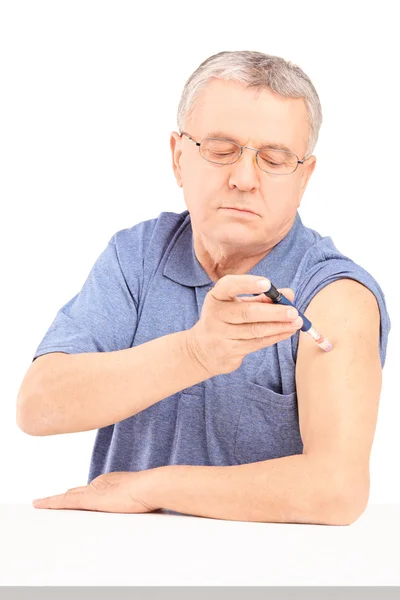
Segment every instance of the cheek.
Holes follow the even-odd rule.
[[[267,199],[273,199],[280,206],[284,206],[296,201],[298,197],[300,184],[299,180],[294,177],[289,180],[284,180],[283,175],[282,178],[276,181],[268,182],[263,188],[263,196]]]
[[[219,205],[218,198],[221,200],[221,196],[223,192],[229,191],[229,188],[226,175],[218,169],[196,168],[192,168],[186,172],[184,182],[187,189],[188,197],[199,204],[207,204],[211,206]]]

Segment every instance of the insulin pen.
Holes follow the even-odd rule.
[[[261,292],[271,299],[274,303],[278,303],[293,306],[297,310],[299,315],[303,320],[303,324],[300,330],[308,334],[317,344],[320,348],[326,352],[328,352],[332,349],[332,345],[327,338],[323,336],[313,327],[311,322],[273,285],[270,280],[270,290]],[[253,294],[253,296],[257,296],[260,294]]]

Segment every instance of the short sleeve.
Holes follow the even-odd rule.
[[[56,316],[34,354],[33,361],[39,356],[51,352],[79,353],[94,352],[106,352],[124,349],[132,346],[137,324],[137,300],[129,289],[119,261],[117,247],[115,241],[115,234],[94,264],[80,292],[72,298],[57,312]]]
[[[334,281],[344,278],[356,280],[365,286],[375,295],[380,311],[380,338],[379,343],[382,368],[385,364],[389,332],[391,328],[391,323],[386,304],[384,293],[375,278],[361,266],[339,252],[329,237],[323,239],[323,244],[313,247],[302,271],[293,287],[295,295],[293,304],[304,314],[304,312],[315,295],[323,288]],[[296,362],[299,338],[299,331],[291,338],[293,358]],[[314,325],[318,330],[318,324]]]

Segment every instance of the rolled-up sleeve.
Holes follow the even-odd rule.
[[[336,280],[346,278],[355,280],[367,287],[375,296],[379,307],[380,315],[380,328],[379,345],[381,364],[383,368],[386,358],[389,334],[391,327],[391,321],[389,316],[384,293],[376,279],[365,269],[344,255],[340,256],[334,246],[333,250],[329,248],[324,251],[320,249],[313,249],[307,271],[301,275],[301,279],[295,287],[295,293],[294,304],[303,314],[314,296],[323,288]],[[292,344],[293,360],[296,361],[299,341],[299,331],[291,337]]]

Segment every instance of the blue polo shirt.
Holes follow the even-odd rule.
[[[299,429],[295,375],[296,360],[300,331],[276,344],[247,355],[236,372],[216,376],[169,396],[131,417],[98,430],[91,458],[88,483],[100,474],[112,471],[136,471],[169,464],[206,465],[235,465],[302,453],[303,447]],[[70,353],[107,352],[131,348],[159,337],[190,328],[198,321],[206,294],[214,284],[197,260],[194,250],[190,213],[186,210],[181,213],[163,212],[156,218],[144,221],[115,233],[93,266],[80,292],[60,308],[32,358],[54,351]],[[390,321],[383,292],[371,274],[339,251],[332,240],[305,226],[298,213],[288,234],[248,273],[269,278],[277,288],[291,287],[295,292],[294,304],[303,313],[313,297],[326,285],[338,279],[349,278],[358,281],[371,290],[378,302],[381,319],[379,348],[382,367],[385,361]],[[110,403],[118,403],[118,397],[110,397]]]

